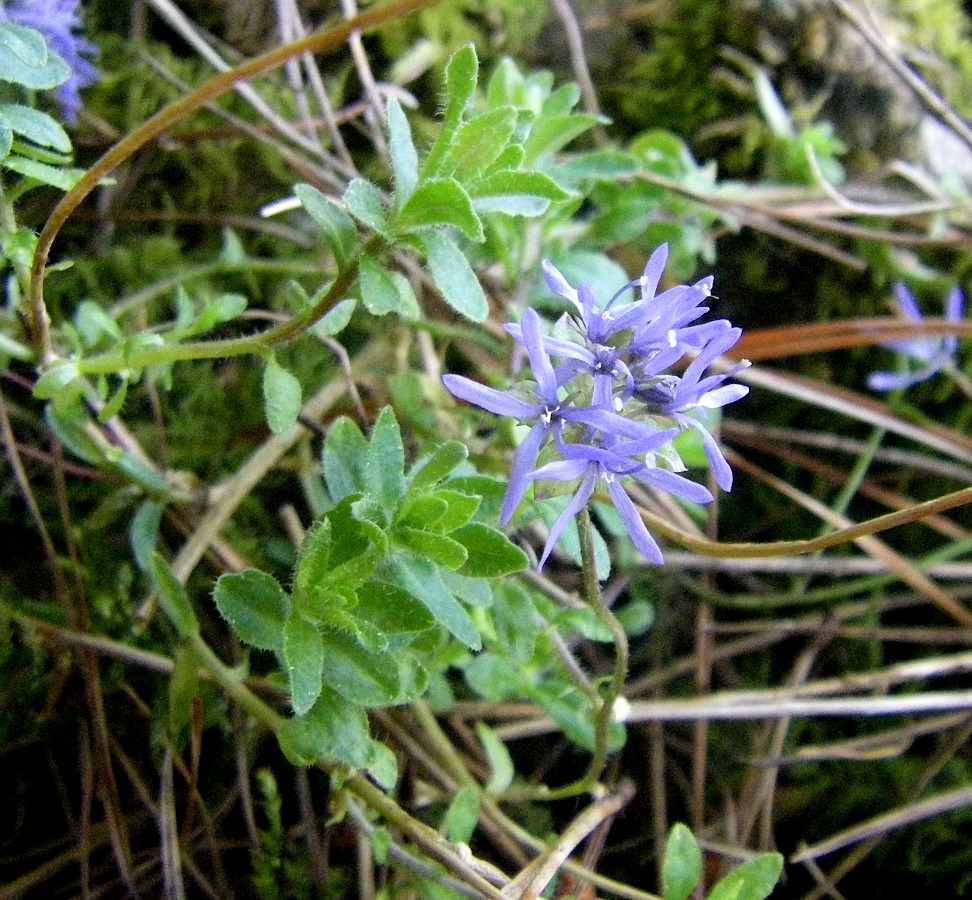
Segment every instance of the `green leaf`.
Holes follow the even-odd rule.
[[[393,792],[398,780],[398,767],[397,758],[393,752],[381,742],[373,740],[371,744],[371,755],[367,766],[367,770],[372,779],[387,792]],[[376,849],[376,860],[379,854],[379,846],[378,829],[373,838]]]
[[[446,486],[451,490],[481,498],[482,502],[475,517],[477,521],[495,521],[499,516],[506,493],[506,485],[498,480],[482,475],[470,475],[456,477],[449,480]]]
[[[408,479],[411,489],[417,489],[433,486],[448,476],[458,466],[468,458],[468,448],[459,441],[449,441],[439,446],[428,456],[418,461],[409,472]]]
[[[581,95],[580,87],[575,83],[570,82],[564,85],[551,93],[544,101],[541,108],[541,115],[548,116],[556,116],[567,115],[579,102]]]
[[[436,524],[448,512],[449,506],[445,500],[430,494],[422,494],[415,496],[408,494],[405,501],[399,511],[395,524],[416,528],[433,529]],[[446,529],[436,529],[442,532]]]
[[[370,229],[383,236],[387,234],[387,217],[385,207],[377,188],[370,182],[364,179],[356,178],[349,185],[344,196],[344,202],[351,214]]]
[[[536,609],[530,596],[520,585],[512,581],[498,585],[493,597],[493,619],[497,642],[512,659],[521,663],[528,663],[533,656],[540,628]]]
[[[429,270],[445,301],[460,314],[475,322],[484,322],[489,314],[488,302],[480,284],[466,257],[452,240],[443,234],[434,231],[423,234],[421,238],[425,248]]]
[[[129,543],[137,566],[143,571],[147,571],[150,563],[151,556],[157,544],[160,524],[165,504],[154,500],[144,500],[134,515],[129,531]]]
[[[521,167],[525,157],[525,152],[521,144],[512,144],[505,149],[497,158],[484,174],[488,175],[511,170],[517,170]]]
[[[13,141],[13,130],[9,121],[0,115],[0,160],[5,159],[9,154],[11,150]]]
[[[374,755],[366,711],[359,706],[350,702],[331,688],[324,687],[315,703],[303,716],[287,721],[277,736],[287,757],[302,765],[311,765],[323,757],[330,757],[357,768],[366,768]]]
[[[490,767],[490,779],[485,788],[487,792],[495,795],[503,793],[509,789],[513,782],[515,774],[515,768],[508,749],[489,726],[477,720],[474,727],[484,750]]]
[[[413,232],[446,226],[455,226],[470,240],[480,242],[484,240],[483,226],[475,211],[468,195],[458,181],[450,177],[423,182],[404,206],[395,221],[395,228],[404,232]]]
[[[220,324],[231,321],[241,315],[246,310],[248,303],[247,298],[241,294],[227,293],[211,299],[207,299],[199,318],[192,330],[194,334],[203,333]]]
[[[418,158],[409,123],[399,102],[395,97],[389,97],[386,106],[389,136],[389,147],[392,163],[396,196],[396,206],[401,208],[413,193],[418,181]]]
[[[487,102],[490,108],[497,108],[511,104],[518,105],[524,86],[524,79],[514,61],[510,57],[505,57],[500,60],[487,84]]]
[[[429,561],[411,556],[401,555],[390,560],[390,570],[397,584],[425,605],[439,623],[457,638],[473,650],[481,649],[481,638],[470,616],[445,587],[434,565]]]
[[[30,89],[50,89],[67,81],[71,75],[71,69],[59,55],[49,52],[43,37],[39,32],[10,22],[2,22],[0,26],[0,80],[9,81]]]
[[[284,659],[288,675],[291,695],[291,704],[295,714],[302,715],[309,711],[321,693],[325,650],[321,628],[293,610],[283,626],[283,647]]]
[[[296,609],[302,612],[308,608],[305,602],[309,600],[309,595],[316,586],[330,586],[331,553],[334,541],[332,539],[332,524],[330,518],[323,518],[312,525],[305,535],[296,563],[293,581],[293,598]]]
[[[358,603],[353,612],[356,619],[365,620],[387,635],[417,634],[430,629],[435,625],[435,619],[426,607],[411,595],[396,585],[375,578],[360,587],[358,591]]]
[[[338,503],[350,495],[364,493],[365,483],[364,469],[368,451],[368,443],[355,423],[347,417],[340,417],[332,424],[323,447],[322,460],[325,481],[332,501]]]
[[[447,809],[443,819],[442,829],[447,839],[455,843],[467,843],[471,840],[479,821],[480,807],[479,791],[471,786],[467,786],[458,791]]]
[[[584,182],[597,181],[614,182],[635,176],[639,168],[638,161],[632,154],[608,150],[582,154],[568,161],[556,165],[553,170],[558,180],[574,185]]]
[[[71,141],[64,129],[50,116],[38,110],[18,104],[0,104],[0,113],[14,132],[36,144],[67,154],[72,150]]]
[[[395,656],[387,651],[365,650],[354,636],[331,628],[324,628],[320,630],[323,650],[323,677],[326,683],[350,701],[367,707],[396,704],[400,689],[400,680]]]
[[[393,410],[389,407],[384,407],[373,429],[364,470],[364,478],[367,495],[387,511],[393,511],[404,494],[404,449],[400,432]]]
[[[339,266],[343,267],[353,255],[358,239],[357,230],[351,218],[333,201],[317,189],[307,184],[297,184],[294,189],[297,196],[305,210],[320,228]]]
[[[251,569],[241,572],[222,575],[216,583],[213,594],[215,604],[220,613],[244,642],[259,649],[282,652],[284,645],[283,634],[286,620],[290,612],[290,599],[273,576],[260,570]]]
[[[69,384],[77,378],[79,373],[77,363],[73,361],[59,362],[43,373],[35,384],[33,392],[34,397],[38,399],[51,399],[57,396]]]
[[[296,377],[279,365],[274,357],[269,357],[263,375],[263,391],[266,419],[273,434],[284,434],[294,427],[301,409],[302,399],[302,392],[300,384]]]
[[[186,646],[178,645],[173,653],[174,665],[172,673],[169,677],[168,692],[168,732],[170,737],[177,738],[181,731],[188,726],[192,718],[194,701],[199,694],[199,661],[195,654]]]
[[[185,638],[199,633],[199,624],[190,600],[184,588],[175,576],[169,564],[159,552],[154,551],[149,562],[149,572],[153,586],[158,595],[161,606],[179,634]]]
[[[555,153],[578,136],[589,130],[601,121],[598,116],[576,113],[553,116],[541,116],[536,120],[524,145],[526,165],[535,165],[544,158]]]
[[[84,345],[89,350],[105,340],[113,342],[124,340],[124,335],[120,328],[113,318],[97,302],[90,300],[86,300],[81,302],[75,312],[73,320]]]
[[[697,842],[690,829],[682,823],[676,823],[672,828],[667,841],[662,870],[662,885],[665,900],[687,900],[700,880],[702,872],[702,855]]]
[[[630,601],[615,611],[616,617],[628,635],[632,637],[641,635],[649,630],[655,621],[655,607],[650,601],[642,599],[636,599]]]
[[[450,533],[452,538],[465,546],[469,554],[466,563],[459,570],[459,574],[476,578],[493,578],[524,570],[528,567],[529,561],[525,553],[508,539],[502,532],[480,523],[471,523]]]
[[[310,330],[318,337],[331,337],[340,333],[349,323],[358,301],[354,298],[348,298],[338,303],[319,321]]]
[[[533,216],[544,214],[552,202],[560,202],[572,196],[548,176],[540,172],[503,171],[492,174],[470,186],[470,191],[475,209],[481,212],[501,212],[512,215]]]
[[[444,533],[449,533],[468,524],[481,506],[482,498],[450,490],[439,490],[432,496],[447,501],[447,511],[436,524],[437,529]]]
[[[120,375],[120,382],[115,392],[98,414],[98,421],[103,424],[108,422],[120,412],[124,404],[127,394],[129,383],[129,379],[125,372]]]
[[[370,313],[380,316],[396,310],[400,304],[401,298],[395,283],[381,265],[371,255],[364,255],[360,262],[360,286],[361,296],[365,306]]]
[[[479,579],[467,577],[447,569],[440,568],[439,575],[446,589],[456,598],[460,598],[465,605],[487,609],[493,604],[493,595],[491,583],[488,579]]]
[[[467,43],[452,56],[447,66],[445,76],[445,85],[446,99],[441,130],[427,157],[425,167],[425,176],[430,178],[443,174],[442,165],[460,127],[467,107],[475,91],[478,77],[478,60],[474,46]]]
[[[52,186],[66,192],[71,190],[78,183],[85,173],[83,169],[59,167],[36,161],[23,156],[12,155],[5,158],[2,163],[3,167],[9,169],[34,180],[41,184]]]
[[[230,268],[241,268],[247,263],[247,254],[239,235],[231,228],[225,227],[222,232],[223,241],[219,256],[220,262]]]
[[[771,894],[779,879],[783,866],[783,857],[778,853],[769,853],[744,863],[714,886],[709,895],[709,900],[763,900]]]
[[[497,160],[512,138],[518,119],[518,111],[513,107],[507,106],[484,113],[469,120],[461,127],[449,152],[444,167],[446,171],[456,174],[461,182],[467,183],[475,179]]]
[[[403,526],[394,529],[394,538],[399,545],[417,555],[449,569],[459,569],[467,561],[468,553],[464,546],[446,535],[411,527]]]

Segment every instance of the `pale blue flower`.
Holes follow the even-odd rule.
[[[502,512],[503,525],[510,520],[531,482],[545,479],[579,482],[576,492],[552,528],[540,561],[543,566],[566,526],[590,500],[599,483],[604,485],[637,549],[650,561],[662,563],[662,555],[621,483],[625,476],[696,503],[713,501],[707,488],[672,471],[685,467],[670,443],[681,429],[698,430],[718,484],[727,491],[732,485],[732,471],[700,415],[741,398],[749,391],[745,386],[725,383],[748,362],[723,373],[707,374],[715,361],[738,341],[741,331],[725,320],[698,322],[710,310],[704,304],[711,295],[712,277],[657,293],[669,252],[664,244],[652,254],[641,277],[628,283],[601,307],[589,283],[574,288],[548,259],[541,265],[548,288],[572,306],[566,328],[556,337],[543,333],[537,312],[527,308],[520,323],[506,323],[505,328],[527,351],[535,382],[503,392],[454,375],[443,376],[446,386],[455,396],[531,425],[531,430],[516,452]],[[552,441],[561,458],[537,467],[541,450]],[[669,371],[687,356],[694,357],[680,376]],[[641,297],[624,304],[616,303],[629,291]]]
[[[958,336],[950,335],[940,338],[919,338],[890,341],[882,345],[919,364],[914,371],[904,374],[882,371],[872,373],[868,379],[869,386],[876,391],[888,391],[907,388],[927,380],[941,372],[955,367],[959,341]],[[913,295],[903,283],[899,282],[894,285],[895,296],[906,318],[919,323],[924,317]],[[964,314],[964,295],[958,287],[950,292],[946,302],[945,319],[956,323],[962,321]]]
[[[535,466],[541,450],[551,436],[559,433],[565,423],[578,424],[601,432],[631,439],[643,438],[655,430],[646,425],[626,419],[613,411],[590,406],[572,406],[561,399],[559,386],[549,357],[542,341],[539,315],[528,307],[523,316],[521,335],[528,352],[535,383],[531,391],[533,396],[524,400],[510,392],[501,391],[457,375],[448,374],[442,377],[444,384],[453,395],[494,413],[514,418],[523,423],[532,422],[532,428],[514,456],[508,488],[501,513],[501,524],[507,524],[521,501],[528,486],[528,476]]]
[[[712,502],[712,495],[705,487],[667,470],[655,467],[653,454],[671,441],[678,429],[670,429],[640,440],[629,442],[607,437],[600,446],[557,442],[564,459],[547,464],[530,475],[531,480],[545,479],[567,481],[581,480],[577,492],[552,527],[539,564],[541,569],[567,524],[586,506],[599,482],[605,483],[616,509],[636,547],[644,557],[658,564],[663,562],[661,551],[618,479],[628,475],[648,485],[698,503]]]

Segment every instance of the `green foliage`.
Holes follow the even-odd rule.
[[[665,900],[686,900],[694,890],[702,875],[702,855],[696,839],[688,827],[681,823],[676,823],[670,831],[662,865],[662,887]]]
[[[24,103],[0,103],[0,165],[23,176],[13,193],[15,197],[35,186],[48,185],[67,191],[74,185],[83,173],[67,167],[71,160],[72,145],[68,135],[57,121],[46,113]],[[48,48],[42,35],[37,31],[8,21],[0,23],[0,81],[17,87],[8,90],[21,93],[54,88],[68,80],[71,70],[60,56]]]
[[[398,424],[391,408],[384,409],[367,439],[348,418],[333,423],[323,449],[324,478],[333,506],[308,532],[297,560],[289,595],[269,573],[252,570],[220,578],[213,594],[218,609],[243,641],[258,649],[276,652],[287,675],[295,718],[281,741],[288,755],[305,763],[331,755],[351,765],[369,768],[375,752],[367,731],[365,709],[408,702],[424,692],[428,679],[426,654],[415,638],[438,626],[474,650],[482,646],[479,631],[466,608],[469,589],[525,568],[526,556],[499,531],[475,519],[482,498],[458,489],[450,475],[466,460],[466,449],[456,442],[443,444],[406,471],[405,453]]]

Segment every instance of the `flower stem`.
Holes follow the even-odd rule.
[[[594,610],[600,621],[611,631],[615,646],[615,668],[607,691],[595,713],[595,751],[587,772],[582,780],[592,789],[602,773],[607,760],[608,750],[609,728],[614,715],[616,701],[622,695],[628,671],[628,645],[627,636],[621,624],[604,601],[597,574],[593,527],[588,506],[580,512],[577,520],[580,540],[585,598]]]
[[[615,661],[614,672],[605,694],[599,698],[594,708],[595,720],[595,743],[593,757],[585,774],[577,781],[559,788],[537,792],[536,798],[550,800],[559,799],[593,791],[596,787],[607,761],[609,741],[609,730],[614,714],[616,701],[622,694],[627,676],[629,654],[627,636],[621,624],[604,601],[600,588],[597,572],[593,525],[590,518],[589,509],[585,506],[576,519],[580,541],[584,594],[587,602],[595,612],[600,622],[611,632],[615,646]]]

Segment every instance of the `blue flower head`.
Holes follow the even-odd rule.
[[[507,524],[534,480],[579,481],[576,493],[553,526],[539,563],[542,567],[567,524],[585,507],[599,484],[604,485],[637,549],[649,560],[661,564],[662,554],[620,482],[627,477],[695,502],[709,502],[714,498],[706,488],[676,473],[684,467],[671,442],[686,427],[699,432],[719,486],[729,491],[733,475],[713,436],[696,415],[742,398],[749,390],[743,385],[724,383],[748,363],[708,375],[717,360],[737,342],[742,332],[725,320],[697,323],[709,308],[702,305],[711,295],[711,278],[656,293],[669,255],[665,244],[651,255],[642,276],[629,283],[602,307],[587,283],[575,289],[549,260],[543,260],[543,275],[551,291],[570,303],[573,340],[545,335],[537,312],[527,308],[520,323],[509,323],[504,327],[528,352],[533,379],[504,392],[456,375],[444,375],[444,384],[455,396],[531,426],[515,455],[501,518]],[[543,448],[550,447],[558,458],[537,467]],[[694,356],[681,375],[669,371],[688,355]],[[631,302],[618,303],[629,292],[640,296]]]
[[[955,367],[959,341],[955,334],[939,338],[920,338],[891,341],[882,345],[897,352],[907,359],[918,364],[917,368],[906,374],[881,371],[872,373],[868,380],[869,387],[877,391],[888,391],[906,388],[927,380],[939,373]],[[903,283],[897,282],[894,287],[896,300],[907,318],[916,322],[923,321],[923,316],[913,295]],[[945,318],[951,322],[960,322],[964,315],[964,295],[958,287],[950,292],[946,301]]]
[[[37,30],[43,35],[49,47],[65,61],[71,70],[70,78],[55,90],[65,121],[72,125],[76,121],[81,107],[80,90],[97,82],[101,76],[89,58],[97,55],[98,47],[79,34],[83,26],[78,0],[0,0],[0,21],[7,21]]]

